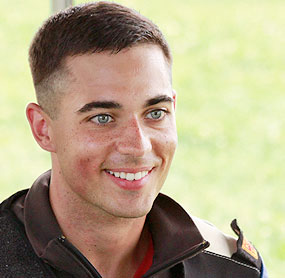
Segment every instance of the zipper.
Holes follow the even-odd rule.
[[[102,278],[102,277],[99,273],[94,267],[80,251],[67,240],[66,239],[64,236],[60,236],[59,238],[58,236],[58,241],[59,241],[61,245],[65,247],[66,250],[70,252],[77,257],[79,261],[83,266],[85,271],[89,278]],[[92,276],[89,275],[91,274]]]
[[[142,277],[145,278],[149,278],[160,273],[160,272],[164,271],[182,261],[186,259],[190,259],[194,257],[200,253],[205,249],[210,246],[210,244],[209,242],[204,240],[202,243],[197,246],[193,248],[187,253],[174,260],[171,261],[171,262],[164,264],[160,267],[151,272],[144,276]]]
[[[58,240],[62,246],[77,257],[80,262],[87,271],[86,274],[87,274],[89,278],[102,278],[102,277],[99,273],[80,251],[69,242],[68,242],[64,236],[59,236]],[[187,253],[174,260],[166,264],[164,264],[160,267],[151,272],[145,276],[142,277],[144,278],[149,278],[160,273],[160,272],[164,271],[169,268],[186,259],[190,259],[198,254],[208,247],[209,247],[210,243],[204,240],[202,243],[197,246],[193,248]],[[89,275],[91,274],[92,276]]]

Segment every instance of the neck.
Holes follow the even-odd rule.
[[[145,216],[138,218],[122,218],[116,217],[85,201],[78,196],[68,187],[56,182],[56,179],[52,177],[50,187],[50,202],[55,215],[64,235],[94,266],[104,277],[132,277],[146,253],[150,237],[148,230],[145,226]]]

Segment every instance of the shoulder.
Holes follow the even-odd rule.
[[[209,242],[210,244],[209,248],[206,250],[211,252],[216,253],[223,256],[230,257],[237,251],[237,240],[233,237],[226,234],[221,231],[213,225],[207,221],[201,219],[195,216],[190,215],[201,234],[203,238]]]
[[[25,193],[24,191],[14,195],[0,204],[0,277],[38,277],[40,278],[55,277],[48,268],[36,255],[26,236],[24,227],[20,221],[17,218],[11,209],[11,205],[14,199]]]
[[[234,232],[238,237],[237,239],[231,236],[224,233],[212,224],[195,216],[190,216],[199,230],[204,239],[208,241],[211,245],[205,251],[210,254],[214,254],[221,257],[228,258],[227,260],[235,261],[240,264],[248,266],[260,270],[260,277],[267,278],[268,275],[261,257],[259,253],[255,248],[250,241],[247,240],[242,231],[238,225],[236,220],[232,220],[231,226]]]

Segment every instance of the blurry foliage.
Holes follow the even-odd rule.
[[[285,1],[223,0],[216,1],[204,0],[181,0],[177,1],[165,0],[148,1],[138,0],[123,0],[118,2],[134,8],[153,20],[164,32],[172,48],[174,57],[173,72],[173,84],[178,94],[177,115],[177,124],[179,136],[179,146],[173,163],[173,167],[163,191],[175,198],[191,213],[209,220],[226,232],[231,233],[228,227],[231,219],[237,217],[248,238],[252,240],[262,254],[272,277],[282,278],[285,256],[285,203],[283,199],[285,175],[285,119],[284,115],[285,101],[285,23],[284,19]],[[36,145],[29,130],[25,117],[25,104],[35,100],[27,59],[27,51],[33,35],[50,11],[49,1],[21,0],[8,1],[0,0],[1,7],[0,14],[0,123],[1,127],[0,140],[0,201],[19,189],[28,187],[39,174],[50,167],[49,156]],[[74,1],[81,4],[85,1]]]

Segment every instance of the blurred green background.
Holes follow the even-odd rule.
[[[174,87],[178,94],[177,117],[179,144],[172,170],[163,191],[176,199],[191,213],[212,222],[222,230],[231,234],[229,223],[233,218],[237,218],[247,237],[256,245],[263,256],[271,277],[284,278],[285,248],[285,203],[284,199],[285,165],[285,21],[285,1],[247,0],[179,0],[175,1],[167,0],[122,0],[117,2],[125,4],[138,10],[159,25],[169,42],[174,55],[173,76]],[[34,141],[25,118],[25,107],[28,102],[35,100],[33,88],[27,60],[27,53],[30,41],[43,20],[50,14],[50,2],[46,0],[18,0],[8,1],[0,0],[0,136],[0,200],[4,199],[17,190],[29,187],[37,176],[50,167],[49,155],[40,149]],[[76,4],[88,1],[75,1]]]

